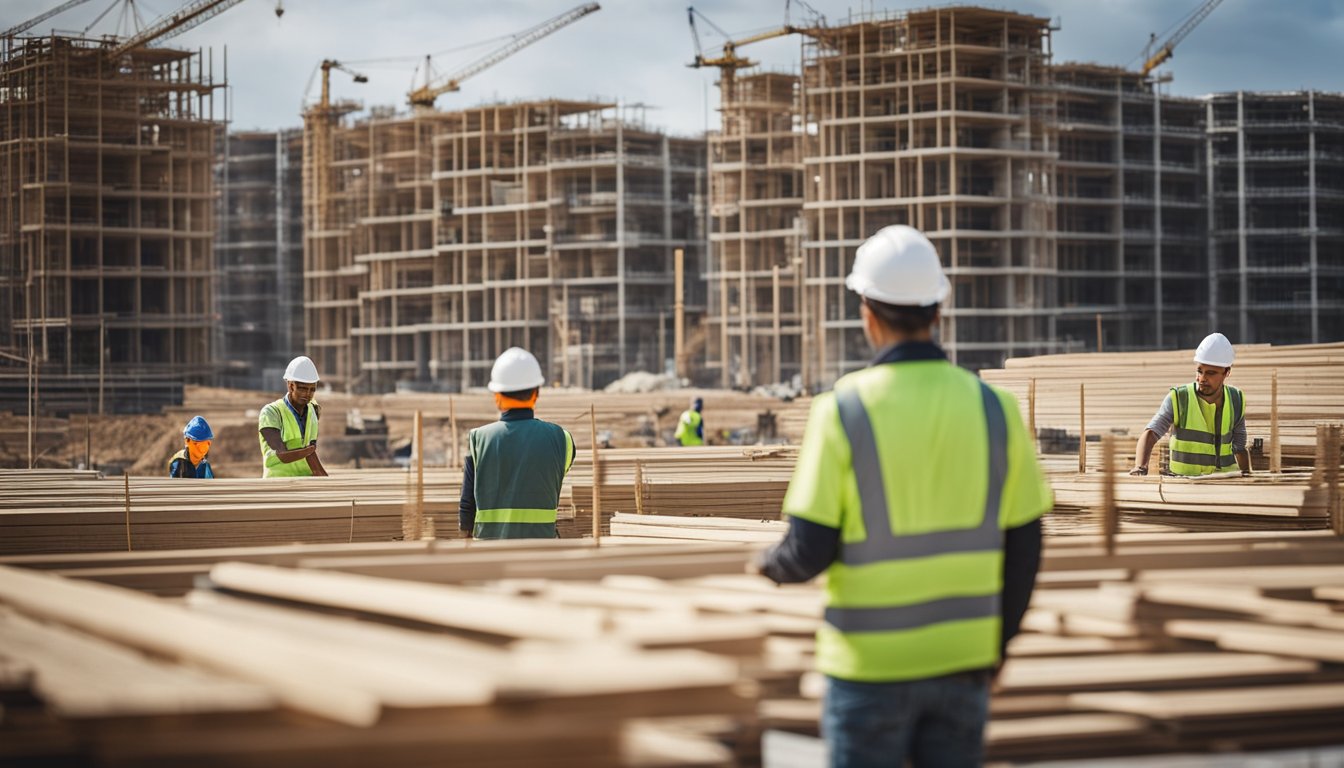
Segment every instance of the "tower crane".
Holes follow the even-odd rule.
[[[726,99],[730,96],[736,70],[756,65],[759,62],[737,55],[737,49],[742,46],[797,33],[809,34],[815,31],[815,27],[796,26],[788,23],[778,28],[734,39],[703,14],[692,7],[687,7],[687,16],[696,52],[694,60],[686,66],[693,68],[718,67],[721,73],[721,92]],[[696,22],[697,17],[726,40],[717,56],[705,56]],[[825,20],[809,7],[805,6],[816,17]],[[786,21],[788,17],[788,5],[786,4]]]
[[[65,11],[83,4],[89,0],[69,0],[39,15],[12,27],[0,33],[0,37],[11,37],[16,36]]]
[[[368,83],[368,77],[333,59],[324,59],[319,66],[321,73],[320,97],[317,104],[305,111],[305,130],[308,134],[311,158],[305,158],[305,162],[311,162],[312,174],[305,174],[313,186],[304,192],[314,203],[316,229],[323,229],[326,225],[328,204],[331,191],[330,169],[332,134],[338,115],[356,108],[353,104],[347,110],[333,107],[330,97],[330,74],[333,69],[346,73],[357,83]]]
[[[1145,62],[1141,69],[1141,74],[1146,77],[1156,68],[1173,56],[1175,46],[1187,36],[1220,4],[1223,0],[1205,0],[1165,42],[1155,52],[1150,54],[1152,42],[1145,49],[1143,56]]]
[[[517,34],[510,42],[488,53],[457,71],[440,77],[408,93],[408,101],[415,106],[432,107],[438,95],[459,90],[461,82],[581,18],[599,10],[600,4],[592,2],[574,8]]]
[[[111,58],[119,57],[130,51],[156,41],[176,36],[222,13],[243,0],[194,0],[174,13],[164,16],[139,33],[116,45],[107,52]]]

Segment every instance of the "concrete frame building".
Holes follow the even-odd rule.
[[[84,392],[77,399],[133,411],[180,397],[182,382],[210,382],[214,376],[214,184],[212,168],[216,131],[213,95],[224,83],[214,79],[211,61],[200,53],[164,48],[136,48],[112,60],[107,41],[55,36],[4,39],[0,62],[0,265],[0,351],[26,359],[31,351],[52,394],[63,380]]]
[[[240,388],[273,389],[280,383],[285,364],[303,350],[303,262],[302,131],[292,129],[278,132],[242,131],[224,134],[216,174],[220,194],[215,252],[220,276],[217,293],[220,307],[219,340],[222,360],[221,385]]]
[[[638,108],[591,102],[545,101],[484,106],[455,112],[421,110],[409,116],[375,112],[369,119],[333,130],[330,190],[325,201],[310,199],[304,206],[316,215],[305,236],[308,347],[325,378],[336,385],[376,392],[402,387],[455,390],[486,384],[494,358],[508,346],[522,346],[535,353],[552,382],[599,387],[631,371],[662,369],[672,354],[673,251],[682,249],[688,274],[699,274],[703,236],[704,141],[666,136],[645,126]],[[703,293],[687,296],[687,316],[696,324],[703,309]],[[320,178],[311,167],[305,178]]]
[[[1254,93],[1240,92],[1216,94],[1207,99],[1207,178],[1209,219],[1208,248],[1212,265],[1208,289],[1213,301],[1212,324],[1239,342],[1312,343],[1344,339],[1344,95],[1315,92]]]

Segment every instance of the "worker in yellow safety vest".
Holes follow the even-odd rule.
[[[263,477],[327,476],[317,453],[319,411],[313,400],[319,380],[317,369],[311,358],[300,356],[291,360],[285,372],[287,395],[261,408],[258,422],[259,440],[263,461]]]
[[[459,509],[459,528],[468,538],[489,539],[533,538],[557,538],[557,510],[563,481],[576,455],[572,434],[558,425],[535,418],[535,406],[545,378],[534,355],[515,346],[502,353],[493,365],[488,386],[501,413],[499,421],[471,430],[468,440],[470,450],[465,461]]]
[[[674,434],[674,438],[679,446],[697,446],[705,444],[703,431],[704,427],[702,414],[703,402],[702,398],[696,396],[692,400],[689,408],[681,414]]]
[[[846,286],[859,295],[862,330],[879,355],[869,366],[838,379],[832,392],[815,397],[783,508],[790,522],[786,537],[753,567],[777,583],[803,582],[826,572],[827,604],[817,638],[816,665],[828,680],[821,725],[833,766],[980,766],[990,686],[1028,605],[1039,564],[1042,516],[1053,500],[1013,396],[949,362],[931,332],[950,287],[933,244],[915,228],[899,225],[883,228],[858,248]]]
[[[1251,474],[1250,456],[1246,448],[1245,399],[1241,390],[1225,384],[1235,358],[1235,349],[1224,334],[1214,333],[1207,336],[1197,348],[1193,359],[1196,364],[1194,382],[1172,388],[1139,439],[1131,475],[1148,475],[1152,450],[1158,441],[1169,432],[1174,432],[1169,445],[1169,470],[1172,475],[1199,476],[1240,470],[1243,477]]]

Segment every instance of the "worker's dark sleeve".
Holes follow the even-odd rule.
[[[1042,524],[1039,518],[1027,524],[1007,530],[1005,534],[1003,569],[1004,573],[1001,606],[1002,627],[1001,644],[1001,659],[1006,656],[1005,650],[1009,641],[1018,633],[1022,619],[1029,605],[1040,563],[1042,544]]]
[[[184,463],[182,459],[175,459],[170,463],[169,476],[172,478],[179,478],[184,477],[183,470],[184,469],[183,465]]]
[[[459,531],[469,532],[473,530],[476,514],[476,502],[474,496],[474,464],[472,456],[466,456],[464,463],[463,477],[459,509]]]
[[[837,558],[840,541],[840,529],[827,527],[798,517],[791,517],[789,529],[784,539],[779,544],[762,554],[760,562],[761,574],[778,583],[799,583],[808,581],[825,571]]]
[[[702,442],[704,438],[704,422],[703,415],[696,427],[697,436],[698,436]]]

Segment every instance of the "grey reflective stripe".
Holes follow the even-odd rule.
[[[850,389],[835,392],[839,414],[851,448],[852,464],[859,492],[862,517],[866,534],[865,541],[842,543],[840,561],[846,565],[855,566],[885,561],[963,552],[995,551],[1001,546],[1002,535],[999,524],[1000,503],[1007,470],[1007,425],[1001,402],[988,385],[981,382],[982,401],[987,423],[989,479],[981,524],[974,528],[895,536],[892,532],[880,461],[870,419],[857,391]]]
[[[1217,466],[1217,457],[1212,454],[1199,454],[1173,450],[1171,453],[1171,460],[1176,462],[1201,466]]]
[[[1176,425],[1179,429],[1184,429],[1187,423],[1189,410],[1188,391],[1188,387],[1184,386],[1173,388],[1177,396],[1178,406]]]
[[[843,632],[899,631],[951,621],[970,620],[999,617],[1000,599],[998,592],[990,595],[943,598],[913,605],[877,608],[849,608],[827,607],[824,614],[825,622]]]
[[[1215,435],[1209,433],[1183,427],[1177,427],[1174,434],[1176,439],[1186,441],[1206,444],[1211,446],[1215,444]],[[1228,433],[1221,436],[1221,442],[1225,444],[1230,444],[1232,440],[1232,434]]]

